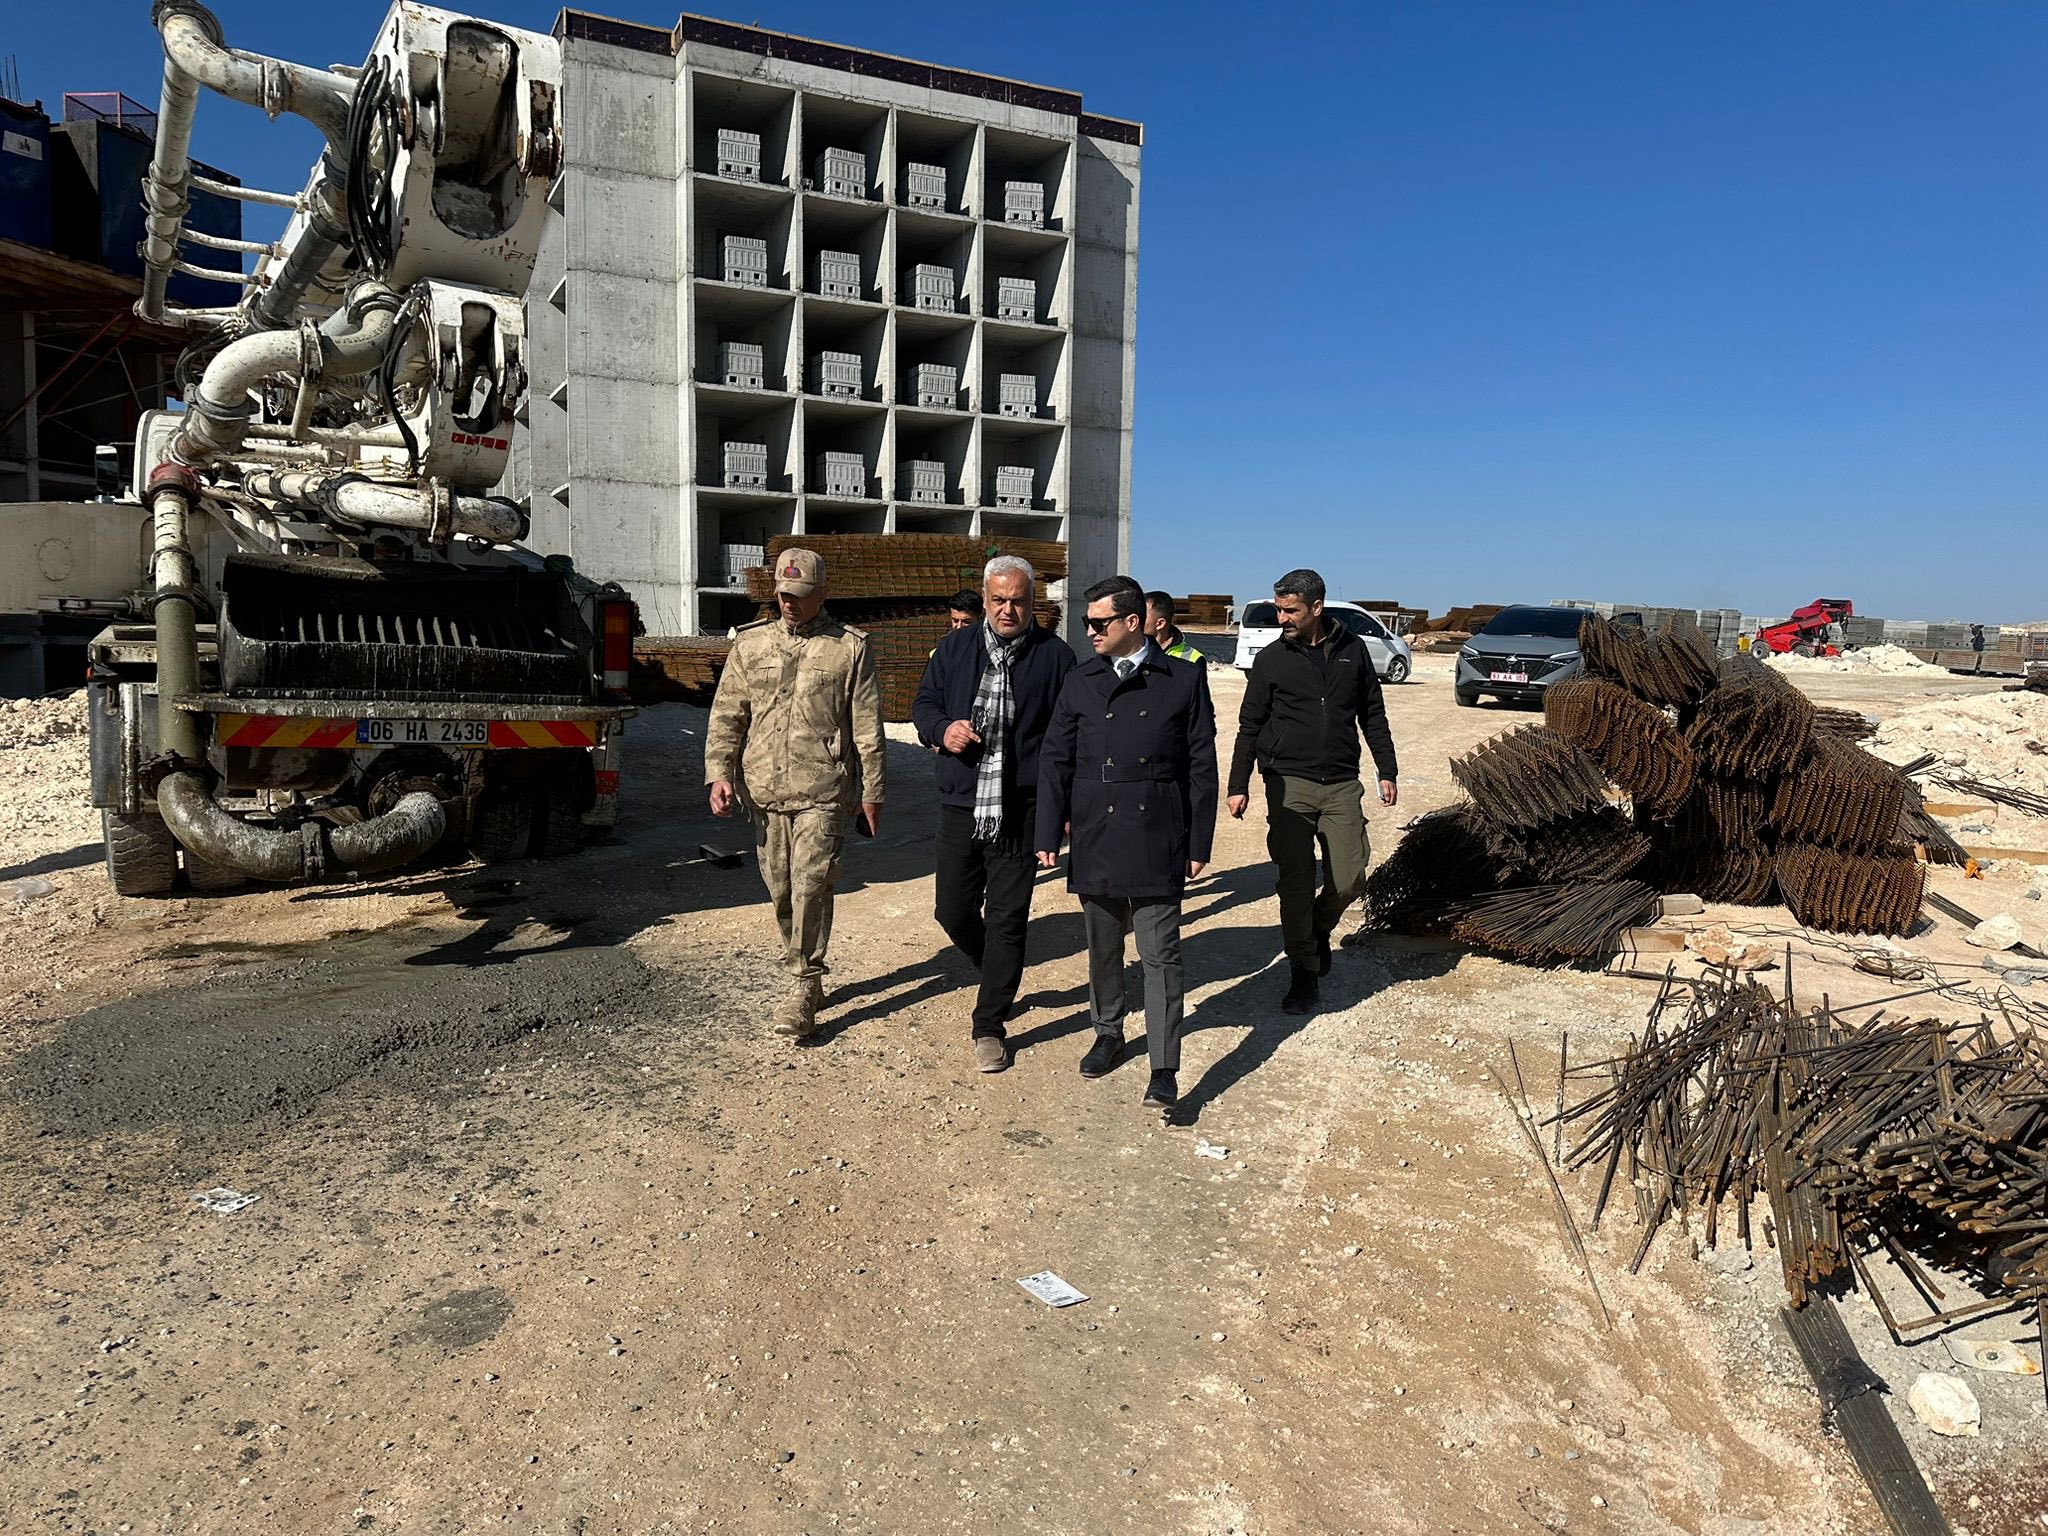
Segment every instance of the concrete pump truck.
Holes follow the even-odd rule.
[[[313,68],[231,49],[213,15],[191,0],[159,0],[152,15],[166,55],[156,145],[145,183],[144,318],[191,331],[179,365],[184,409],[146,414],[137,434],[134,487],[154,526],[143,622],[112,624],[90,646],[92,776],[113,887],[125,896],[164,893],[180,875],[197,888],[368,874],[469,850],[487,858],[566,852],[617,817],[618,757],[635,615],[629,595],[525,549],[526,510],[496,495],[525,391],[523,303],[561,154],[560,51],[554,39],[404,2],[391,9],[362,68]],[[200,88],[317,126],[326,146],[301,194],[256,193],[203,179],[187,156]],[[239,305],[207,311],[168,306],[164,292],[184,242],[225,243],[182,227],[192,187],[291,207],[277,243],[231,242],[258,255]]]

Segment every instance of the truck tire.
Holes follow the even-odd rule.
[[[485,863],[496,863],[526,857],[532,852],[534,840],[534,801],[529,793],[499,791],[486,794],[479,802],[470,839],[471,850]]]
[[[164,895],[172,890],[177,877],[179,846],[160,816],[148,811],[134,816],[111,810],[102,810],[103,838],[108,879],[116,894],[125,897]]]
[[[1461,689],[1454,689],[1454,698],[1457,706],[1466,707],[1476,707],[1480,697],[1478,692]]]
[[[543,795],[535,828],[536,840],[533,852],[542,857],[560,857],[580,851],[584,843],[582,812],[572,801],[551,795]]]
[[[220,892],[241,889],[250,883],[249,877],[229,868],[211,863],[187,850],[183,856],[188,885],[195,891]]]

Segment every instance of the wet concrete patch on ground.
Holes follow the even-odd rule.
[[[468,1080],[536,1033],[561,1026],[592,1025],[611,1030],[658,1022],[673,1015],[672,988],[623,947],[569,943],[511,949],[500,964],[477,967],[433,963],[444,946],[423,946],[417,939],[365,942],[110,1004],[65,1021],[7,1068],[4,1091],[47,1133],[82,1137],[127,1130],[214,1131],[295,1121],[339,1087],[374,1076],[379,1087],[432,1095]]]
[[[451,1354],[494,1337],[513,1313],[513,1302],[504,1290],[489,1286],[451,1293],[422,1308],[418,1326],[397,1341],[401,1343],[419,1341],[444,1349]]]

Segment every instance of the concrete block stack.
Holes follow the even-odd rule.
[[[826,194],[866,199],[868,194],[867,161],[864,152],[829,146],[821,151],[814,161],[813,175],[816,188]]]
[[[722,383],[728,386],[760,389],[765,387],[764,352],[760,344],[741,342],[720,342],[718,349],[718,375]]]
[[[1033,374],[1007,373],[999,374],[998,409],[1001,416],[1032,418],[1038,416],[1039,408],[1037,379]]]
[[[1029,509],[1033,505],[1035,472],[1030,466],[1000,465],[995,469],[995,501],[999,508]]]
[[[733,588],[743,588],[747,581],[747,572],[752,568],[763,565],[766,559],[766,545],[727,543],[720,546],[723,585]]]
[[[1043,228],[1045,222],[1045,194],[1043,183],[1026,181],[1005,181],[1004,186],[1004,223]]]
[[[947,205],[947,172],[944,166],[912,161],[907,164],[907,188],[906,201],[909,206],[942,209]]]
[[[905,398],[915,406],[957,409],[959,401],[958,368],[951,364],[917,363],[908,368],[905,386]]]
[[[1885,622],[1882,618],[1858,615],[1843,621],[1844,643],[1855,647],[1875,646],[1884,643]]]
[[[912,459],[903,465],[900,474],[901,494],[911,502],[942,503],[946,501],[947,468],[942,461]]]
[[[722,128],[717,133],[717,175],[729,179],[759,183],[761,177],[761,137],[758,133]]]
[[[1913,649],[1926,648],[1928,641],[1928,626],[1921,622],[1885,620],[1883,624],[1883,642],[1890,645]]]
[[[1066,545],[1055,542],[990,535],[978,537],[904,533],[888,535],[812,535],[780,537],[769,542],[765,565],[748,573],[748,592],[765,607],[773,602],[772,564],[783,548],[800,545],[815,550],[826,562],[831,594],[828,608],[840,621],[866,632],[882,686],[885,719],[906,721],[930,653],[948,631],[947,599],[962,587],[979,588],[983,564],[995,554],[1017,554],[1030,561],[1039,574],[1038,622],[1057,628],[1059,607],[1042,599],[1049,585],[1066,577]]]
[[[953,269],[947,266],[920,262],[912,267],[906,286],[912,298],[912,305],[916,310],[949,313],[957,313],[957,285]]]
[[[855,253],[821,249],[815,253],[813,279],[818,293],[827,297],[858,299],[863,298],[860,256]]]
[[[868,495],[868,477],[865,459],[862,454],[856,452],[826,451],[815,455],[813,463],[814,482],[813,490],[828,496],[852,498],[862,498]]]
[[[1003,276],[997,279],[996,312],[998,318],[1034,322],[1038,319],[1036,283],[1028,277]]]
[[[862,395],[863,365],[861,354],[828,349],[813,354],[811,358],[808,385],[811,392],[824,397],[856,399]]]
[[[758,442],[727,441],[722,443],[722,467],[724,487],[728,489],[748,489],[765,490],[767,486],[767,444]]]
[[[722,275],[725,282],[752,287],[767,287],[767,240],[757,237],[726,235],[722,241]]]

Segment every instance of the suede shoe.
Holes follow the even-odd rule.
[[[1291,1015],[1306,1015],[1314,1012],[1319,999],[1319,981],[1313,970],[1297,965],[1292,968],[1290,985],[1281,1002],[1281,1011]]]
[[[1176,1073],[1170,1070],[1155,1070],[1151,1074],[1147,1089],[1142,1101],[1143,1106],[1165,1110],[1173,1109],[1178,1103],[1177,1081]]]
[[[1084,1078],[1096,1079],[1106,1075],[1117,1067],[1122,1059],[1125,1043],[1121,1036],[1098,1033],[1094,1041],[1080,1062],[1079,1071]]]
[[[1004,1038],[995,1036],[977,1036],[974,1040],[974,1050],[978,1071],[987,1074],[998,1073],[1007,1069],[1011,1062],[1010,1053]]]

